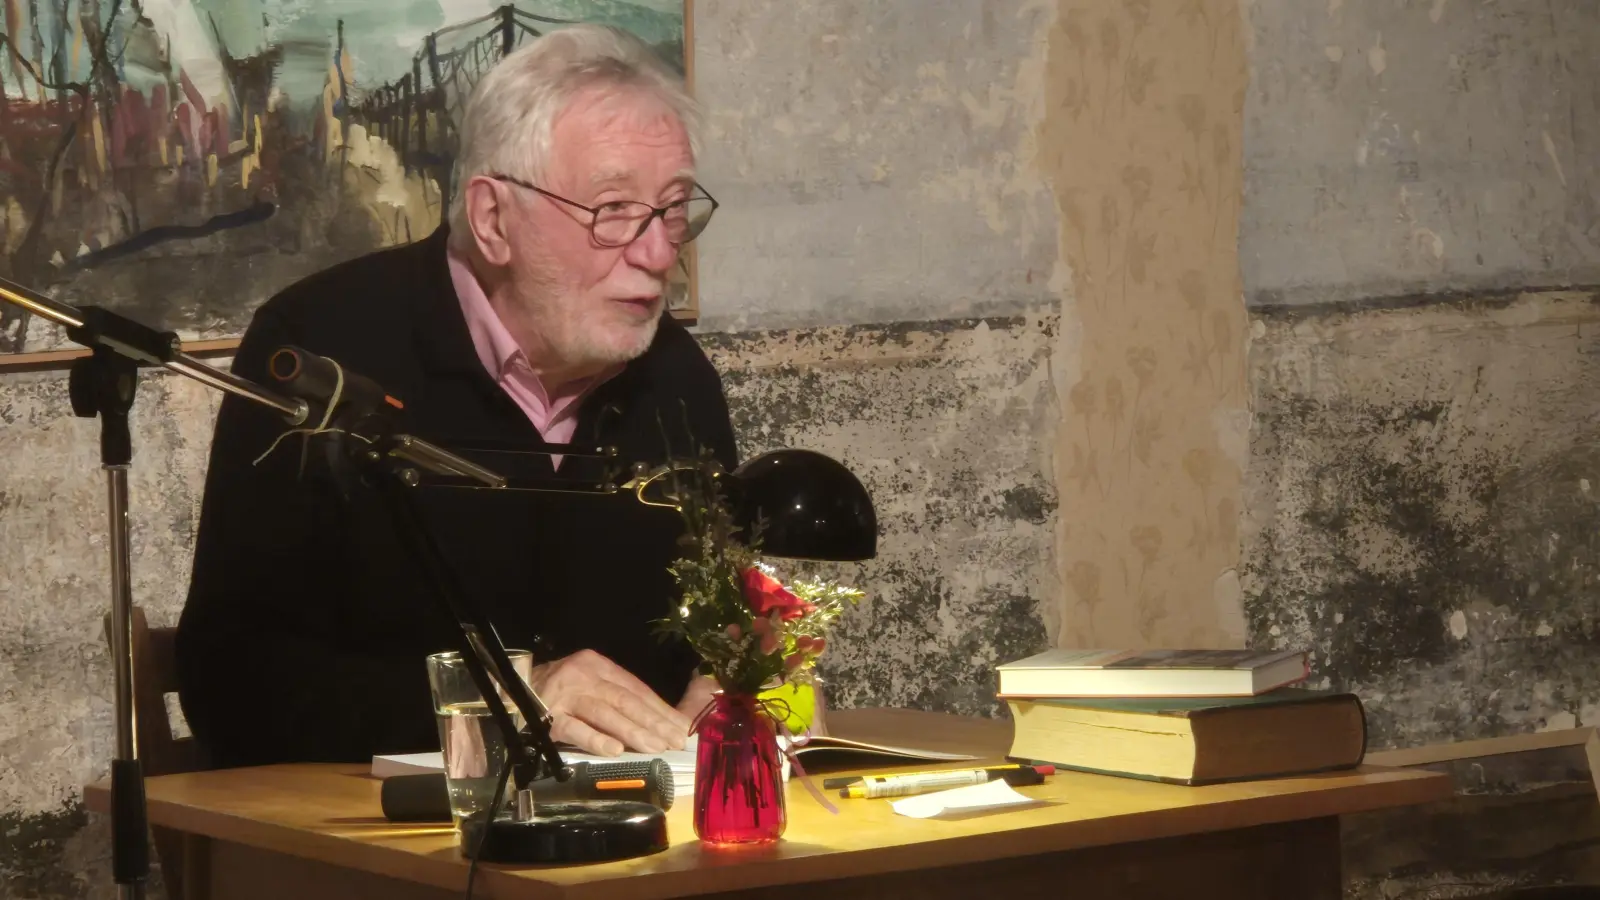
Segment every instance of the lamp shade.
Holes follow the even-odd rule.
[[[796,449],[781,449],[758,456],[741,465],[733,474],[734,489],[729,492],[737,521],[747,535],[758,519],[765,520],[760,549],[766,555],[798,559],[858,562],[876,555],[877,522],[870,495],[858,479],[840,463],[818,452]]]

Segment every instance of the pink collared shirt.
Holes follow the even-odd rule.
[[[567,443],[575,432],[581,402],[597,387],[621,371],[623,367],[617,366],[600,374],[563,387],[560,393],[552,397],[532,368],[525,353],[498,317],[466,259],[452,249],[447,253],[451,278],[478,356],[485,369],[519,406],[547,443]],[[553,466],[559,467],[562,456],[551,456]]]

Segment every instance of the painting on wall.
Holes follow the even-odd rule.
[[[69,304],[97,304],[183,337],[192,351],[223,351],[235,345],[258,305],[301,277],[363,253],[423,238],[438,226],[449,202],[458,116],[475,79],[498,59],[538,34],[576,22],[604,22],[640,35],[685,76],[692,78],[692,0],[527,0],[501,5],[475,0],[5,0],[0,70],[0,275]],[[0,365],[50,358],[72,347],[61,328],[0,302]],[[686,253],[669,289],[669,309],[682,318],[695,317],[692,253]]]

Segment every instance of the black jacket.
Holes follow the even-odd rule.
[[[301,470],[301,437],[289,437],[259,465],[253,462],[289,426],[268,408],[229,395],[222,401],[211,450],[190,590],[176,639],[182,706],[191,729],[217,767],[288,761],[360,761],[378,753],[438,749],[424,659],[428,653],[456,647],[451,630],[376,493],[361,490],[342,500],[314,452]],[[678,593],[668,570],[683,528],[675,512],[638,504],[630,494],[585,495],[420,488],[413,493],[462,586],[487,613],[507,647],[532,649],[543,658],[591,648],[635,673],[670,703],[677,703],[696,661],[685,643],[663,641],[649,623],[667,614]],[[421,242],[373,253],[307,278],[262,305],[245,334],[232,371],[266,385],[266,361],[277,347],[293,343],[371,378],[404,403],[408,432],[448,448],[478,441],[536,442],[540,437],[525,415],[483,369],[449,279],[443,228]],[[731,469],[738,459],[719,377],[689,332],[666,316],[650,349],[584,402],[573,441],[617,445],[623,462],[659,462],[699,443]],[[513,465],[502,458],[472,457],[513,474],[579,477],[590,460],[568,458],[555,474],[544,456]]]

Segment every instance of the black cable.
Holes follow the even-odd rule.
[[[487,812],[471,858],[465,895],[465,900],[472,900],[475,875],[476,869],[489,831],[489,827],[498,812],[500,804],[504,796],[505,787],[510,778],[513,765],[513,757],[508,753],[506,761],[498,780],[496,792]]]

